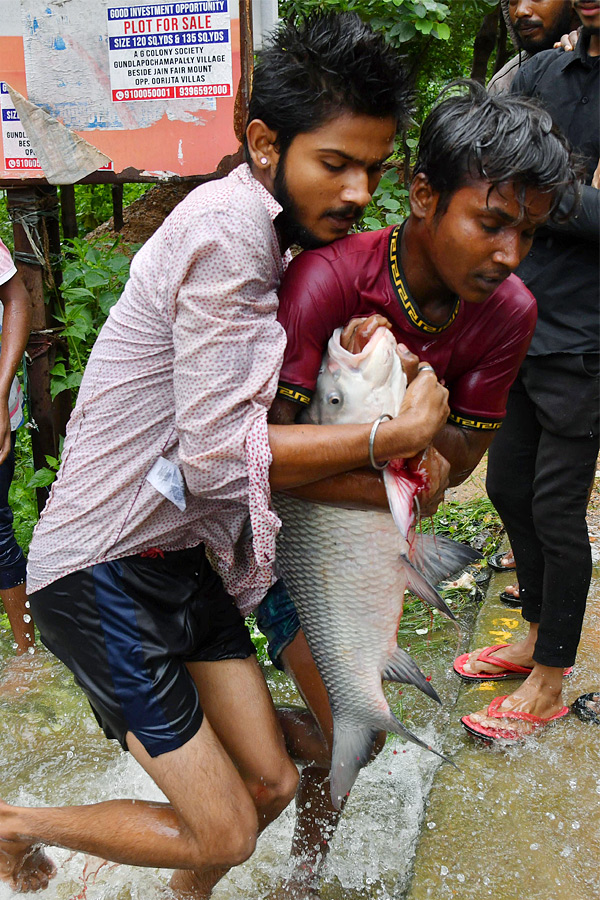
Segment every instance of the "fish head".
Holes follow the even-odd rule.
[[[377,328],[360,353],[351,353],[342,346],[340,340],[342,328],[336,329],[329,341],[321,365],[314,394],[309,407],[302,414],[301,421],[313,424],[357,424],[368,423],[385,413],[395,417],[399,412],[407,383],[396,341],[389,329],[384,326]]]

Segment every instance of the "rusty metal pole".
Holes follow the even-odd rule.
[[[111,190],[113,214],[113,230],[117,233],[123,229],[124,224],[123,209],[124,187],[121,183],[116,185],[112,185]]]
[[[244,135],[247,122],[250,97],[252,88],[252,80],[254,60],[253,28],[252,19],[252,0],[239,0],[240,44],[240,54],[241,76],[235,103],[234,116],[234,129],[236,137],[240,143],[243,143]]]
[[[73,239],[78,237],[78,226],[76,213],[74,185],[62,185],[60,191],[61,221],[63,231],[63,235],[66,240]]]
[[[28,351],[31,361],[28,366],[30,414],[34,424],[31,432],[34,464],[36,469],[46,466],[45,455],[58,456],[60,435],[64,433],[70,409],[70,397],[61,397],[59,402],[53,403],[50,391],[50,372],[55,362],[57,347],[54,333],[61,324],[55,319],[56,295],[60,281],[60,269],[58,263],[60,257],[59,208],[56,187],[7,188],[7,205],[13,224],[15,260],[20,275],[32,299],[33,311],[32,331]],[[42,510],[47,498],[46,488],[37,491],[38,509]],[[48,303],[45,300],[45,282],[47,286]]]

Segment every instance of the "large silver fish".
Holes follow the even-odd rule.
[[[383,692],[381,679],[414,684],[439,702],[439,697],[413,660],[396,644],[406,586],[454,619],[433,585],[480,556],[470,548],[445,539],[413,533],[413,502],[418,490],[418,479],[410,479],[396,461],[383,472],[392,513],[341,508],[303,501],[279,493],[274,499],[283,524],[278,541],[277,564],[294,600],[306,638],[328,693],[333,716],[334,734],[330,784],[332,800],[337,809],[349,792],[361,768],[369,761],[375,735],[380,731],[394,732],[428,749],[433,749],[407,730],[394,715]],[[360,353],[350,353],[340,345],[341,328],[336,330],[324,355],[313,400],[301,418],[313,424],[369,423],[382,414],[398,415],[407,384],[394,337],[387,328],[379,327]]]

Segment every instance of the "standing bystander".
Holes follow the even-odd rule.
[[[600,193],[597,189],[600,148],[599,68],[600,64],[600,3],[596,0],[574,0],[573,7],[584,25],[574,53],[551,50],[537,55],[520,70],[510,90],[540,99],[577,150],[586,166],[579,210],[565,225],[540,228],[529,254],[517,271],[538,301],[538,322],[531,346],[509,397],[506,420],[489,452],[488,491],[506,527],[519,573],[522,613],[530,628],[524,641],[477,650],[460,663],[461,675],[473,681],[493,680],[511,671],[528,677],[511,695],[495,699],[489,707],[461,720],[468,730],[485,740],[522,738],[569,712],[562,699],[563,675],[575,662],[592,569],[585,514],[599,446],[599,317],[598,313]]]
[[[508,91],[521,66],[529,59],[539,52],[551,49],[563,38],[568,37],[565,33],[577,28],[579,20],[572,7],[571,0],[501,0],[501,9],[507,29],[518,52],[490,81],[487,88],[489,93],[493,95]],[[488,560],[488,564],[497,570],[506,571],[515,569],[514,555],[510,547],[507,552],[499,552]],[[506,586],[500,594],[500,599],[509,606],[517,607],[521,605],[518,582]]]
[[[487,88],[489,93],[494,94],[508,91],[521,66],[529,59],[541,51],[552,49],[564,34],[577,27],[579,21],[571,5],[571,0],[501,0],[501,8],[508,32],[518,52],[491,79]]]
[[[0,594],[13,634],[16,653],[20,656],[34,650],[34,628],[26,592],[26,559],[15,538],[13,527],[13,514],[8,501],[9,490],[14,473],[14,453],[16,430],[24,423],[23,404],[23,392],[16,376],[29,336],[32,316],[31,300],[14,264],[8,248],[0,240],[0,326],[2,333],[0,352]]]

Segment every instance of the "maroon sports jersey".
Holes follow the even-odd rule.
[[[407,286],[400,262],[400,225],[377,231],[351,235],[324,248],[301,253],[288,268],[280,289],[278,318],[287,332],[287,346],[281,371],[278,395],[302,404],[309,404],[314,390],[323,353],[334,330],[344,325],[353,317],[380,313],[391,322],[394,336],[422,360],[430,363],[449,389],[451,413],[449,421],[461,426],[486,430],[498,429],[505,415],[508,392],[527,350],[535,327],[537,311],[534,297],[517,276],[511,274],[482,304],[466,303],[458,298],[446,322],[436,326],[423,317]]]

